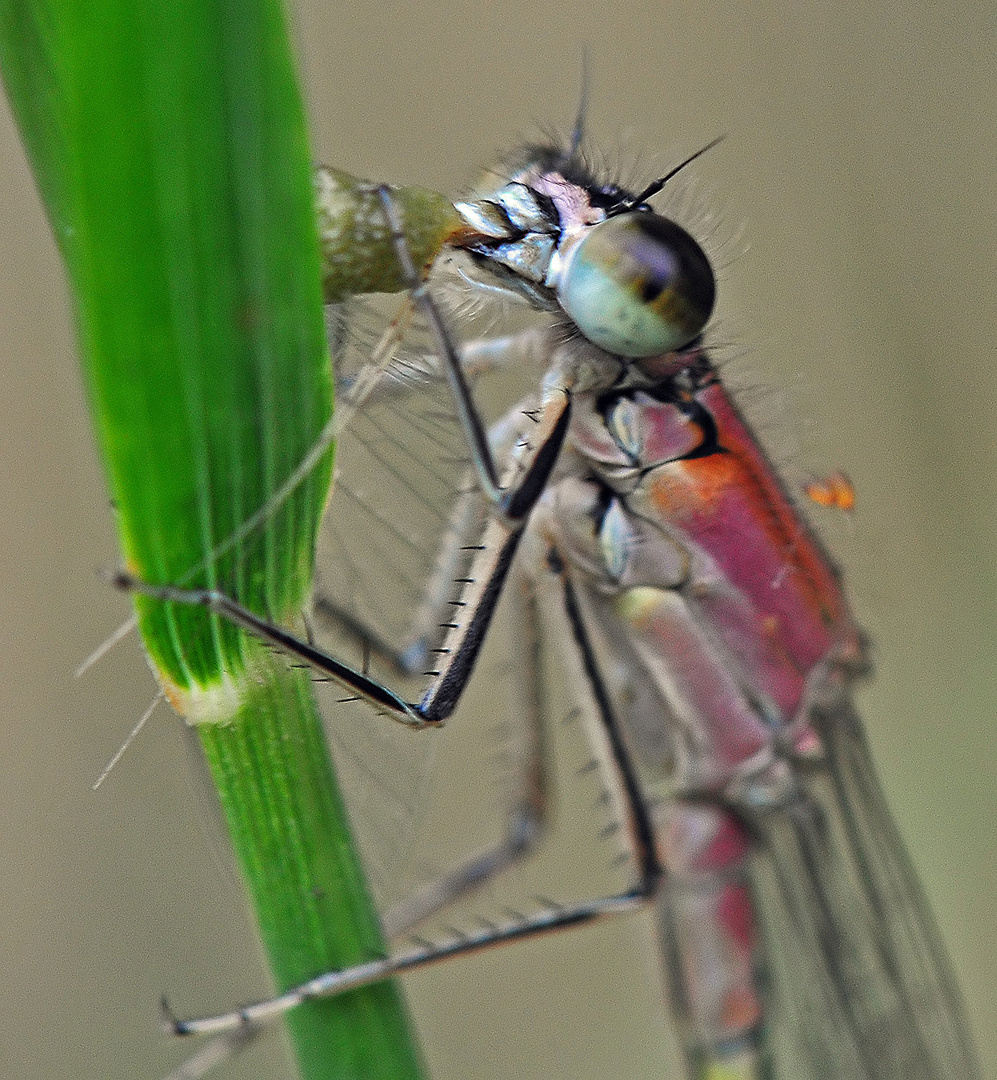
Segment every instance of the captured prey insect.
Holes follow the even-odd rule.
[[[471,676],[501,596],[508,605],[521,644],[517,682],[531,735],[522,800],[504,843],[416,898],[406,921],[427,914],[532,850],[542,830],[545,801],[542,671],[533,642],[558,635],[621,822],[634,876],[629,887],[613,895],[539,911],[521,920],[316,978],[274,1000],[211,1019],[177,1022],[182,1033],[221,1031],[264,1020],[308,999],[349,989],[431,961],[653,905],[670,1002],[690,1078],[939,1080],[980,1075],[959,996],[939,935],[880,790],[851,694],[870,666],[832,561],[810,530],[725,388],[702,339],[716,299],[713,267],[691,234],[648,204],[677,170],[636,194],[593,177],[574,138],[569,146],[532,146],[503,163],[490,187],[455,206],[461,222],[435,262],[456,261],[458,287],[516,296],[547,315],[541,324],[501,340],[455,344],[434,298],[434,278],[416,274],[389,190],[379,196],[415,306],[431,330],[432,354],[402,363],[371,394],[402,394],[407,379],[446,377],[472,464],[473,482],[459,498],[405,650],[392,649],[360,618],[327,604],[326,614],[409,672],[436,662],[423,696],[415,704],[369,674],[287,634],[218,593],[149,586],[121,574],[121,584],[164,600],[208,605],[412,727],[440,726],[453,712]],[[469,371],[498,363],[539,367],[539,386],[488,431],[472,399]],[[665,775],[665,797],[651,799],[651,785]]]

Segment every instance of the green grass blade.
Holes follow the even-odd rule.
[[[21,0],[0,0],[0,57],[4,79],[62,249],[75,299],[81,353],[126,563],[147,581],[210,584],[283,621],[295,617],[309,589],[315,533],[330,466],[317,469],[260,528],[218,554],[241,524],[264,505],[310,447],[330,414],[331,388],[323,336],[319,266],[306,133],[277,0]],[[137,605],[145,644],[170,698],[200,728],[278,986],[367,958],[383,949],[340,804],[308,681],[225,623],[200,611],[142,601]],[[299,1009],[290,1024],[303,1078],[417,1076],[417,1058],[395,990],[384,985]]]

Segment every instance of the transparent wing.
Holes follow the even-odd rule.
[[[424,328],[413,320],[372,389],[366,377],[384,326],[398,309],[398,298],[363,298],[329,310],[328,319],[337,385],[337,408],[345,404],[351,415],[338,440],[335,482],[321,533],[312,613],[314,632],[324,646],[413,701],[419,701],[428,682],[424,673],[437,666],[435,654],[473,552],[485,514],[485,502],[478,494],[464,434],[459,427],[451,393]],[[455,721],[445,733],[406,731],[359,701],[341,701],[334,692],[324,706],[333,753],[372,884],[382,911],[460,858],[433,841],[433,823],[450,760],[468,752],[468,736],[480,734],[481,725]],[[492,719],[484,741],[471,748],[478,760],[460,762],[460,775],[477,768],[490,788],[498,792],[496,762],[480,760],[495,751]],[[521,372],[505,392],[479,382],[474,389],[488,418],[500,413],[525,381]],[[369,387],[361,408],[349,410],[356,386]],[[503,716],[510,741],[516,739],[515,717]],[[488,806],[500,830],[503,819],[500,807]],[[454,839],[456,830],[445,827],[446,840]]]
[[[466,454],[427,339],[417,327],[407,326],[365,401],[354,410],[354,396],[369,371],[380,338],[400,308],[398,298],[360,298],[327,309],[327,324],[336,382],[337,410],[346,407],[349,419],[337,440],[336,475],[319,538],[312,616],[312,630],[322,645],[414,701],[420,698],[425,679],[396,663],[410,641],[410,629],[457,495]],[[347,700],[333,688],[321,696],[331,746],[372,887],[382,910],[406,888],[407,867],[432,783],[438,739],[429,731],[416,738],[360,701]]]
[[[350,417],[337,443],[336,478],[320,545],[319,612],[363,613],[364,630],[385,653],[397,654],[413,670],[419,666],[406,652],[420,635],[427,641],[440,636],[426,609],[438,610],[467,557],[460,555],[462,541],[479,530],[486,508],[477,494],[466,437],[459,425],[453,398],[430,335],[411,311],[402,316],[398,343],[372,385],[368,377],[386,319],[400,310],[397,297],[360,298],[326,309],[337,387],[337,410],[344,408]],[[515,339],[490,334],[461,344],[476,402],[487,424],[497,419],[540,378],[516,362]],[[489,332],[496,317],[482,315],[482,302],[450,323]],[[435,299],[455,303],[445,270],[433,278]],[[358,386],[364,388],[361,407],[352,407]]]
[[[772,980],[775,1076],[837,1080],[940,1080],[979,1077],[979,1068],[966,1026],[961,1000],[941,941],[904,845],[887,809],[856,714],[849,705],[819,719],[828,759],[804,775],[801,797],[787,811],[771,812],[759,819],[760,852],[752,878],[759,897]]]
[[[361,409],[352,415],[338,442],[335,482],[319,548],[319,614],[339,608],[345,614],[362,615],[365,631],[376,636],[387,652],[399,652],[408,644],[412,621],[462,487],[468,456],[447,390],[425,336],[416,328],[411,330]],[[363,331],[378,314],[371,304],[352,303],[335,311],[332,338],[338,400],[349,402],[352,389],[368,361],[376,334]]]

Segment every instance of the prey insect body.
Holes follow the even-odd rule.
[[[958,993],[930,914],[882,795],[851,699],[855,683],[868,669],[863,641],[832,566],[728,393],[701,340],[715,300],[714,271],[697,241],[647,203],[669,177],[636,194],[594,180],[573,145],[532,147],[507,163],[492,188],[455,206],[463,223],[439,257],[468,259],[462,283],[511,292],[551,316],[547,325],[506,340],[500,352],[544,366],[540,386],[489,433],[473,401],[467,370],[491,354],[483,345],[456,346],[428,285],[415,272],[389,191],[381,192],[385,216],[450,387],[473,463],[477,511],[460,518],[438,563],[447,574],[469,552],[457,595],[431,586],[428,625],[445,624],[444,640],[416,633],[399,667],[433,655],[439,659],[422,700],[411,703],[363,673],[272,626],[224,596],[120,582],[165,600],[205,604],[303,660],[405,724],[438,727],[457,707],[503,594],[524,642],[538,640],[539,594],[556,598],[551,607],[632,856],[634,882],[625,892],[525,916],[521,921],[314,979],[275,1000],[220,1017],[177,1023],[180,1032],[219,1031],[261,1021],[310,998],[343,990],[429,962],[654,904],[662,964],[690,1078],[928,1080],[979,1075]],[[531,850],[542,825],[545,801],[538,660],[526,648],[518,675],[532,737],[522,804],[505,842],[415,899],[407,917],[423,917]],[[643,775],[664,773],[670,777],[668,798],[652,806]]]

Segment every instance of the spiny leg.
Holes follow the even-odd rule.
[[[509,804],[505,835],[498,843],[466,861],[393,906],[382,918],[382,926],[388,938],[397,938],[441,909],[472,893],[509,867],[527,858],[536,848],[545,833],[548,823],[550,776],[546,713],[541,672],[537,598],[534,582],[521,572],[515,574],[506,593],[506,613],[516,672],[514,709],[524,720],[523,743],[517,756],[511,781],[514,788]]]
[[[416,706],[410,705],[389,689],[359,670],[341,662],[313,645],[254,613],[243,605],[217,590],[207,589],[184,589],[169,585],[161,586],[152,585],[125,571],[118,571],[111,578],[112,585],[124,591],[138,593],[161,601],[201,607],[222,616],[261,640],[303,661],[324,676],[354,692],[407,726],[424,727],[432,723],[420,715]]]
[[[570,575],[560,555],[552,549],[549,556],[549,568],[560,581],[564,610],[609,755],[608,774],[619,789],[619,797],[626,816],[624,830],[639,873],[634,886],[623,892],[535,913],[510,926],[486,928],[442,944],[427,945],[341,971],[322,974],[268,1001],[257,1003],[221,1016],[190,1020],[174,1020],[171,1025],[177,1035],[217,1033],[266,1022],[309,1000],[345,992],[416,968],[504,944],[594,922],[602,918],[638,909],[657,894],[662,872],[655,849],[653,825],[612,707],[609,690],[603,681]]]
[[[539,445],[523,440],[517,446],[508,471],[521,474],[521,482],[501,518],[493,517],[487,526],[459,603],[470,615],[461,625],[455,623],[443,645],[440,670],[430,673],[435,679],[420,704],[409,704],[386,686],[255,613],[219,591],[208,589],[188,590],[170,586],[155,586],[121,570],[112,579],[115,586],[165,601],[205,607],[229,619],[263,641],[308,664],[311,668],[354,692],[405,725],[416,727],[439,725],[451,715],[467,685],[499,601],[531,508],[543,492],[566,433],[570,412],[566,393],[555,407],[553,429]]]

